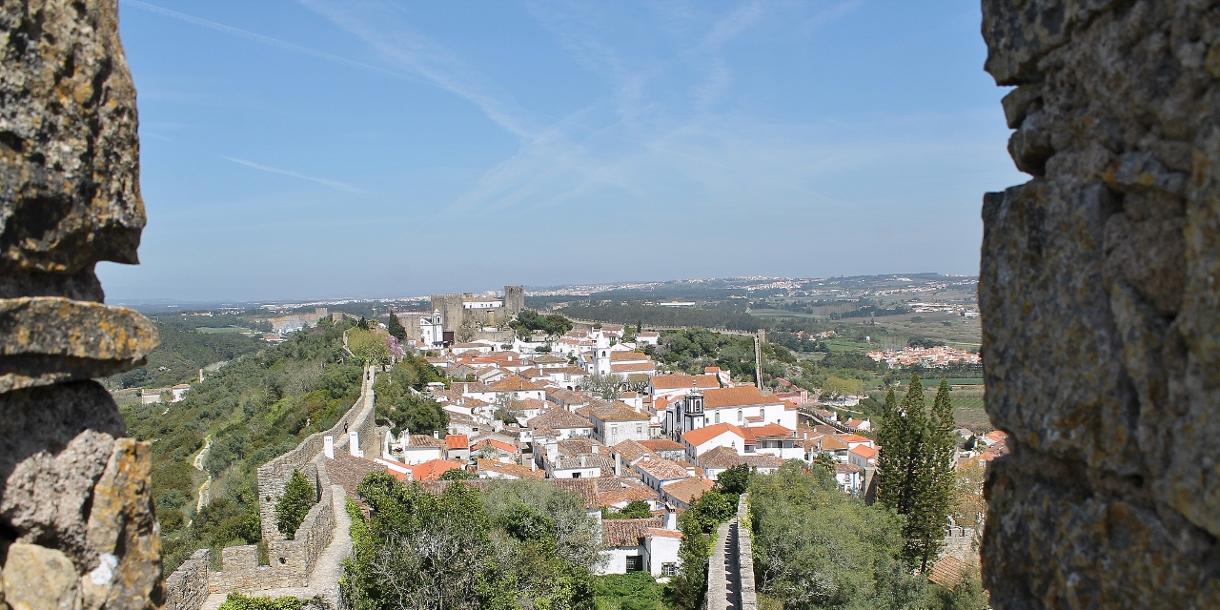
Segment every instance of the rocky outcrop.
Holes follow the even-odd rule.
[[[98,261],[134,263],[145,216],[138,185],[138,150],[135,93],[117,34],[117,1],[79,2],[67,0],[0,0],[0,248],[0,491],[0,547],[3,551],[3,603],[16,608],[141,608],[161,605],[160,544],[149,491],[150,456],[147,444],[124,438],[124,427],[111,397],[93,378],[136,367],[157,342],[152,323],[130,309],[106,306],[93,268]]]
[[[988,519],[984,539],[984,578],[997,608],[1220,608],[1220,475],[1220,221],[1220,5],[1205,0],[984,0],[983,33],[989,48],[986,68],[1001,85],[1015,86],[1002,103],[1013,134],[1008,147],[1017,167],[1033,177],[1029,182],[985,197],[980,299],[988,411],[994,424],[1010,433],[1011,455],[996,462],[987,479]]]

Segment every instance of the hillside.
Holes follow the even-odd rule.
[[[265,321],[260,324],[250,319],[232,315],[190,316],[174,313],[149,316],[157,326],[160,343],[148,356],[146,365],[105,379],[105,383],[113,389],[141,387],[162,387],[195,380],[199,369],[214,363],[231,360],[243,354],[254,352],[266,345],[255,336],[259,326],[266,326]]]
[[[257,542],[259,534],[254,473],[258,465],[295,446],[303,436],[331,427],[359,395],[361,368],[356,364],[344,362],[340,339],[346,326],[324,323],[317,328],[293,334],[288,342],[242,357],[194,386],[178,404],[127,405],[121,410],[131,436],[153,442],[153,494],[162,531],[165,571],[170,572],[197,548]],[[204,482],[211,503],[196,513],[197,492]]]

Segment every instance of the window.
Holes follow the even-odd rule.
[[[625,564],[625,572],[636,572],[643,571],[643,558],[640,556],[627,556]]]
[[[664,562],[661,567],[661,575],[664,577],[671,577],[676,576],[678,571],[677,564],[674,562]]]

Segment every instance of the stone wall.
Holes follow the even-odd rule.
[[[0,243],[0,413],[0,550],[3,556],[3,597],[13,607],[122,608],[150,607],[161,604],[160,543],[149,491],[150,454],[148,445],[124,438],[124,427],[113,398],[93,379],[139,366],[157,342],[154,325],[134,310],[103,305],[104,294],[93,267],[100,261],[134,264],[145,217],[140,191],[135,93],[117,32],[117,0],[90,2],[0,0]]]
[[[375,370],[366,367],[360,397],[331,429],[308,436],[292,450],[260,466],[257,472],[262,533],[268,549],[268,565],[260,565],[257,544],[222,548],[219,568],[213,570],[209,550],[198,551],[166,579],[166,610],[198,610],[209,594],[225,594],[231,592],[256,593],[273,589],[308,586],[318,558],[334,538],[336,519],[332,484],[327,469],[321,465],[325,436],[335,437],[335,451],[348,451],[348,432],[357,431],[362,451],[369,455],[379,455],[380,448],[375,431]],[[296,531],[293,540],[286,540],[276,527],[275,505],[282,496],[287,480],[296,469],[315,483],[318,499]]]
[[[1011,454],[991,466],[986,487],[989,507],[983,546],[983,574],[996,608],[1220,608],[1220,476],[1220,281],[1220,5],[1205,0],[983,0],[983,34],[989,49],[986,67],[1000,85],[1015,86],[1002,103],[1012,135],[1008,147],[1017,167],[1033,177],[1026,183],[985,197],[980,289],[987,409],[995,425],[1009,433]]]
[[[371,369],[366,369],[360,396],[353,405],[331,429],[309,435],[296,447],[260,466],[257,470],[257,480],[263,540],[276,541],[284,539],[276,527],[274,507],[283,493],[285,485],[295,470],[300,470],[314,481],[320,480],[319,468],[313,463],[323,450],[325,436],[334,437],[336,449],[347,446],[349,432],[356,431],[362,448],[366,455],[380,456],[380,447],[375,435],[373,383],[373,373]],[[320,489],[325,490],[328,486],[322,485]]]

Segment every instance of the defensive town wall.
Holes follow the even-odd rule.
[[[979,289],[988,411],[996,426],[1008,432],[1011,453],[989,467],[982,571],[996,608],[1220,608],[1220,478],[1214,475],[1220,456],[1220,280],[1220,11],[1213,0],[983,0],[983,34],[989,50],[986,68],[1000,85],[1016,87],[1003,98],[1012,158],[1030,181],[983,199],[984,239]],[[0,98],[0,301],[0,525],[5,603],[14,607],[149,608],[163,605],[159,540],[150,494],[148,445],[127,438],[114,401],[94,379],[137,367],[156,344],[154,325],[132,310],[107,305],[94,267],[100,261],[134,264],[146,214],[139,187],[139,151],[135,92],[118,35],[117,0],[0,0]],[[200,567],[175,581],[196,584],[212,577]],[[202,591],[190,587],[175,598],[183,605]]]
[[[350,451],[350,442],[354,434],[363,455],[379,455],[375,425],[374,370],[366,368],[362,382],[361,395],[344,416],[331,429],[308,436],[297,447],[259,467],[257,473],[263,539],[267,546],[267,565],[260,564],[258,545],[243,545],[221,549],[220,568],[214,570],[212,552],[207,549],[197,551],[166,579],[166,610],[198,610],[210,594],[232,592],[254,593],[267,590],[307,586],[317,559],[333,538],[336,520],[332,487],[326,468],[321,466],[327,436],[332,438],[335,450]],[[300,471],[315,484],[317,502],[310,510],[296,532],[293,540],[286,540],[277,528],[274,507],[282,496],[286,483],[294,471]]]
[[[1027,182],[983,198],[984,238],[979,288],[987,410],[994,425],[1008,433],[1011,453],[988,468],[988,511],[982,551],[984,579],[996,608],[1220,608],[1220,476],[1220,195],[1220,6],[1213,0],[984,0],[982,31],[989,49],[985,67],[1000,85],[1013,87],[1002,104],[1012,134],[1008,148],[1017,168],[1031,176]]]

